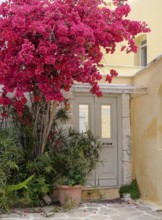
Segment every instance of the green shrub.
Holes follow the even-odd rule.
[[[19,142],[14,129],[12,128],[0,131],[0,207],[6,209],[12,206],[22,206],[27,205],[29,206],[42,205],[42,200],[45,195],[52,193],[54,183],[61,179],[65,183],[70,185],[81,184],[85,183],[87,175],[95,166],[99,159],[100,146],[96,139],[91,132],[88,132],[81,134],[73,130],[65,131],[61,129],[57,129],[57,131],[55,126],[48,143],[48,147],[43,154],[39,154],[36,158],[32,158],[24,146]],[[23,182],[27,179],[34,174],[34,175],[27,185]],[[6,193],[7,189],[11,188],[15,188],[10,193]]]
[[[11,182],[13,174],[19,170],[19,164],[23,162],[24,160],[23,156],[23,152],[22,148],[18,147],[18,143],[15,137],[15,135],[13,129],[10,128],[10,129],[1,130],[0,133],[0,191],[3,191],[3,189],[6,185],[7,184],[14,183],[12,182]]]
[[[130,194],[132,199],[135,200],[139,198],[140,196],[140,191],[136,180],[133,180],[130,185]]]
[[[61,138],[60,141],[60,145],[56,147],[54,151],[56,160],[55,159],[56,164],[54,166],[56,169],[59,179],[59,183],[65,184],[68,185],[85,184],[87,176],[91,170],[95,168],[96,164],[99,160],[100,146],[95,136],[94,137],[90,131],[81,134],[73,130],[69,130],[69,132],[64,135],[63,142]]]
[[[119,194],[122,199],[123,195],[129,193],[130,188],[129,185],[122,185],[119,190]]]
[[[27,188],[28,183],[32,180],[33,176],[31,176],[25,180],[24,181],[19,183],[15,185],[6,185],[4,188],[3,194],[0,197],[0,208],[4,209],[8,211],[9,211],[9,207],[13,205],[18,203],[19,201],[18,197],[16,196],[17,194],[15,193],[19,190],[24,189],[22,188]]]
[[[35,175],[32,182],[29,185],[27,190],[28,192],[28,194],[31,199],[31,204],[34,205],[40,205],[42,202],[42,198],[47,194],[51,194],[53,190],[53,184],[56,178],[55,164],[56,164],[55,160],[56,160],[54,153],[50,150],[49,151],[44,153],[45,154],[40,155],[35,159],[26,164],[27,173],[34,173]]]
[[[17,191],[23,188],[26,188],[28,183],[32,180],[33,176],[27,178],[22,180],[18,179],[17,178],[20,168],[21,164],[25,162],[24,160],[24,156],[23,149],[20,147],[13,128],[8,128],[10,129],[2,129],[0,132],[0,208],[8,210],[10,206],[11,206],[16,203],[18,199],[17,195]]]
[[[138,199],[139,197],[140,199],[140,192],[136,179],[135,179],[129,184],[131,185],[124,185],[120,187],[119,192],[121,198],[122,198],[124,194],[130,194],[130,197],[134,200]]]

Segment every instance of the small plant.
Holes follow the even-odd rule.
[[[79,205],[81,198],[81,185],[85,184],[87,176],[91,170],[95,168],[96,165],[99,160],[100,146],[97,140],[90,131],[83,133],[79,133],[75,131],[70,129],[68,133],[67,131],[63,138],[60,139],[60,144],[55,150],[56,155],[55,158],[57,158],[55,168],[58,172],[60,171],[56,186],[58,190],[58,194],[60,203],[62,205],[66,204],[70,205],[70,207]],[[69,198],[66,202],[66,196],[67,190],[71,197],[73,201],[72,202]],[[75,199],[75,198],[77,198],[77,203]]]
[[[120,197],[122,198],[124,195],[125,194],[130,194],[131,199],[135,200],[139,198],[140,196],[140,192],[136,179],[133,179],[129,186],[127,183],[126,185],[122,185],[119,190]]]
[[[87,176],[90,172],[91,170],[95,168],[96,165],[99,160],[100,147],[99,143],[96,138],[97,137],[94,137],[90,131],[83,133],[79,133],[73,130],[69,130],[69,132],[64,136],[64,140],[60,139],[60,145],[54,150],[56,154],[55,157],[56,161],[55,168],[58,171],[60,171],[60,177],[58,182],[61,184],[74,186],[75,185],[79,184],[84,185],[86,181]]]
[[[129,185],[127,183],[126,185],[122,185],[119,190],[119,194],[122,199],[124,194],[128,194],[130,189]]]
[[[133,180],[130,185],[130,190],[131,198],[134,200],[138,199],[140,196],[140,191],[136,180]]]
[[[66,210],[69,210],[75,207],[76,207],[77,201],[78,200],[76,200],[72,197],[69,195],[65,195],[63,208]]]

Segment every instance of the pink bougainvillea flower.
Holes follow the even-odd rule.
[[[27,101],[25,98],[25,93],[38,94],[33,97],[35,102],[41,101],[41,96],[48,100],[64,101],[63,91],[68,91],[75,82],[88,83],[92,86],[90,91],[94,94],[101,96],[102,94],[98,85],[98,81],[103,79],[97,67],[102,66],[101,62],[103,55],[100,48],[105,48],[107,53],[114,53],[117,43],[128,41],[128,46],[122,46],[121,50],[126,50],[126,52],[136,52],[137,48],[134,39],[136,35],[142,32],[149,32],[146,22],[131,21],[127,17],[131,9],[129,5],[123,0],[114,0],[115,9],[112,10],[106,7],[103,0],[57,0],[53,1],[49,0],[7,0],[0,5],[0,84],[4,85],[0,99],[0,104],[7,106],[12,104],[20,117]],[[118,75],[113,69],[106,77],[106,81],[111,82],[113,77]],[[10,97],[8,93],[14,94]]]

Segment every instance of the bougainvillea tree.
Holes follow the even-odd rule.
[[[32,126],[32,135],[40,140],[38,142],[39,153],[43,153],[46,147],[47,143],[54,121],[58,102],[64,101],[64,92],[69,91],[71,87],[75,82],[88,83],[91,85],[91,93],[101,96],[102,94],[97,83],[102,77],[98,69],[103,55],[100,48],[105,49],[106,53],[114,53],[117,43],[123,42],[127,42],[126,46],[121,48],[127,52],[136,52],[137,48],[134,39],[136,35],[142,32],[148,32],[149,30],[145,22],[130,21],[127,17],[131,9],[129,5],[124,0],[113,0],[114,6],[111,10],[103,0],[7,0],[0,5],[0,84],[3,86],[0,98],[0,103],[5,107],[2,115],[4,118],[8,114],[7,109],[14,109],[20,122],[26,123],[27,125]],[[32,116],[24,118],[24,114],[27,103],[27,96],[30,97]],[[112,78],[117,75],[113,69],[106,77],[106,81],[110,83]]]

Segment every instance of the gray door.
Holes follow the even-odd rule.
[[[92,95],[87,94],[81,95],[76,93],[74,97],[73,110],[73,123],[75,128],[81,132],[84,132],[90,129],[94,134],[98,137],[102,147],[100,159],[102,162],[97,165],[96,169],[92,171],[92,173],[88,176],[87,187],[96,186],[100,187],[104,187],[117,186],[118,184],[118,137],[117,114],[117,99],[115,96],[113,97],[110,96],[98,98]]]

